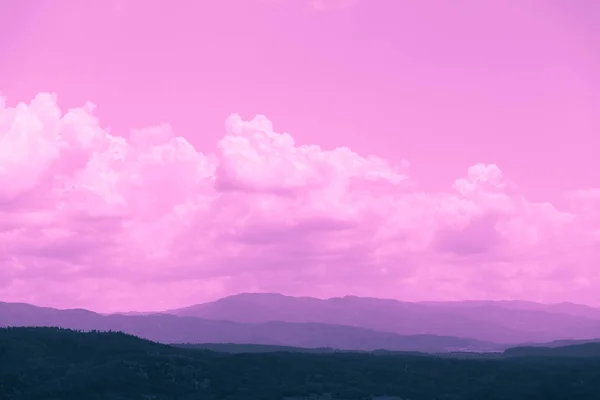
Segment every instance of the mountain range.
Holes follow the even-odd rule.
[[[189,307],[154,313],[125,313],[104,315],[83,309],[61,310],[21,303],[0,303],[0,326],[51,326],[81,330],[106,330],[121,331],[161,343],[228,343],[364,350],[384,349],[398,351],[444,352],[457,351],[500,351],[517,344],[559,346],[588,342],[600,337],[600,309],[574,304],[545,304],[507,301],[429,302],[411,303],[394,300],[349,296],[324,300],[307,297],[296,297],[265,293],[244,293]]]
[[[324,300],[307,297],[295,297],[265,293],[257,294],[246,293],[223,298],[216,301],[164,312],[180,316],[191,316],[217,320],[225,320],[246,323],[259,323],[273,321],[300,323],[324,323],[365,328],[405,335],[426,334],[462,337],[492,342],[512,344],[528,342],[547,342],[560,340],[600,338],[600,309],[572,303],[547,304],[519,301],[410,302],[404,302],[395,300],[349,296]]]

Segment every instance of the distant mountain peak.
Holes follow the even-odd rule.
[[[277,298],[288,297],[293,297],[291,296],[287,296],[283,294],[275,292],[244,292],[232,295],[223,298],[248,298],[252,297],[257,298],[264,298],[273,297]]]

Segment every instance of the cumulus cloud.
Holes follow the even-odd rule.
[[[80,306],[105,311],[129,309],[164,309],[190,304],[241,291],[277,291],[300,295],[330,296],[352,294],[394,297],[409,300],[479,298],[525,298],[541,301],[598,302],[595,288],[600,286],[598,263],[600,252],[600,189],[587,189],[569,194],[570,209],[559,210],[551,204],[528,201],[497,165],[473,164],[447,193],[419,192],[412,183],[407,161],[397,166],[374,156],[363,156],[347,148],[328,149],[296,144],[291,134],[277,132],[264,115],[247,121],[234,114],[228,118],[216,154],[204,154],[166,125],[135,130],[125,137],[109,133],[94,116],[93,104],[61,112],[54,95],[41,93],[30,102],[8,107],[0,100],[0,297],[7,301],[25,301],[56,306]]]

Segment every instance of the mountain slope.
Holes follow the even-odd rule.
[[[477,351],[502,351],[506,346],[476,340],[453,337],[429,335],[404,336],[388,332],[382,332],[355,327],[317,323],[288,323],[279,321],[260,323],[242,323],[211,320],[194,317],[182,317],[165,314],[139,315],[101,315],[87,310],[60,310],[23,304],[0,303],[0,326],[52,326],[82,330],[120,331],[162,343],[244,343],[318,348],[327,347],[351,350],[366,350],[385,349],[403,351],[439,352],[460,350]]]
[[[405,335],[430,334],[475,338],[480,340],[505,343],[544,342],[565,339],[591,339],[600,337],[600,320],[563,312],[547,311],[554,308],[516,303],[511,307],[510,302],[454,302],[412,303],[393,300],[349,296],[324,300],[306,297],[295,297],[265,293],[253,294],[247,293],[227,297],[211,302],[164,312],[181,316],[194,316],[211,319],[258,323],[271,321],[327,323],[360,327]],[[588,312],[591,316],[597,309],[590,308]],[[580,314],[585,312],[577,309]]]
[[[470,300],[468,301],[427,301],[419,302],[419,304],[440,307],[447,309],[454,309],[479,308],[484,306],[517,310],[543,311],[548,313],[563,314],[597,320],[600,320],[600,308],[591,307],[586,305],[576,304],[567,302],[548,304],[544,304],[528,301],[512,300],[486,301]]]

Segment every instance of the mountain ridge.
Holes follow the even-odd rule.
[[[247,343],[317,348],[326,347],[355,350],[365,350],[386,349],[404,351],[442,352],[459,350],[472,351],[498,351],[504,349],[503,345],[467,338],[436,335],[401,335],[391,332],[383,332],[363,328],[340,325],[317,323],[291,323],[279,321],[260,323],[244,323],[162,314],[140,315],[103,315],[85,310],[60,310],[23,304],[0,303],[0,326],[22,327],[27,326],[51,326],[79,330],[120,331],[147,339],[162,343],[205,343],[216,342]]]
[[[388,299],[349,296],[321,299],[306,297],[296,297],[270,293],[242,293],[209,302],[162,312],[182,316],[193,316],[242,322],[264,322],[273,321],[298,322],[319,322],[361,327],[405,335],[418,334],[442,334],[459,337],[467,337],[499,343],[548,342],[556,340],[571,340],[600,338],[600,309],[581,305],[547,304],[515,301],[421,302],[414,303]]]
[[[308,347],[332,347],[356,349],[372,346],[394,350],[423,350],[414,346],[418,343],[430,352],[440,348],[457,347],[493,351],[515,345],[537,346],[558,342],[551,346],[596,341],[600,336],[600,310],[592,307],[567,303],[547,304],[519,301],[411,302],[350,295],[326,299],[287,296],[279,293],[242,293],[210,302],[159,312],[132,312],[101,314],[79,308],[61,310],[22,303],[0,303],[0,325],[53,325],[67,328],[102,329],[108,327],[167,343],[179,342],[216,342],[229,339],[233,342]],[[425,345],[418,340],[423,337],[430,338],[430,343]],[[173,324],[172,331],[167,333],[163,325]],[[238,336],[231,334],[228,330],[238,331]],[[317,328],[320,337],[314,333]]]

